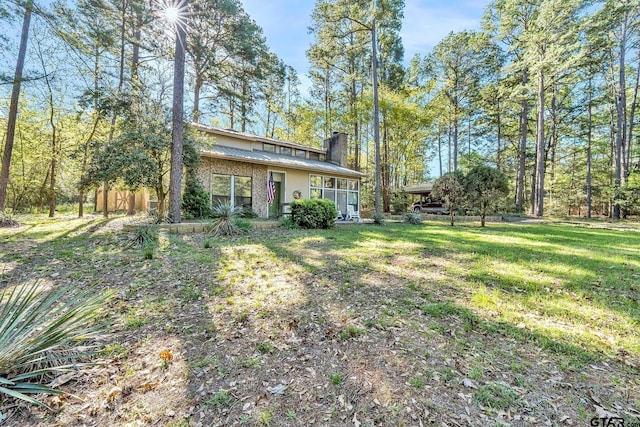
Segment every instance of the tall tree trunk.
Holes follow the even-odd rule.
[[[200,113],[200,96],[203,84],[203,80],[199,73],[196,71],[195,75],[196,75],[195,79],[194,92],[193,115],[193,119],[194,123],[199,123]]]
[[[624,159],[625,159],[626,121],[626,86],[625,57],[627,38],[628,12],[625,12],[620,37],[618,65],[619,69],[617,86],[614,91],[616,106],[616,117],[615,160],[615,166],[614,197],[612,217],[619,220],[622,216],[622,209],[619,201],[621,197],[621,187],[625,185],[626,169]]]
[[[549,140],[548,148],[546,154],[550,157],[549,161],[550,167],[549,179],[550,183],[550,202],[552,202],[555,195],[555,175],[556,159],[557,137],[557,88],[554,83],[551,100],[551,120]]]
[[[135,114],[139,115],[140,111],[139,88],[139,63],[141,35],[142,18],[139,9],[137,8],[134,10],[136,17],[134,33],[134,39],[132,55],[131,72],[131,88],[134,100],[134,105],[136,108]],[[130,190],[127,199],[127,215],[131,216],[135,214],[135,193]]]
[[[44,201],[46,194],[47,183],[49,182],[50,168],[47,168],[47,170],[45,178],[43,181],[39,191],[38,210],[37,208],[38,213],[42,213],[44,209]]]
[[[452,142],[451,121],[451,115],[449,115],[449,121],[447,127],[448,149],[448,155],[447,172],[451,172],[452,170]]]
[[[528,120],[529,108],[527,99],[524,97],[521,103],[520,126],[520,136],[518,154],[518,172],[516,192],[516,209],[518,213],[523,213],[526,170],[526,152],[528,128]],[[522,72],[522,80],[523,92],[525,92],[527,83],[528,85],[528,73],[526,69]]]
[[[120,35],[120,57],[119,70],[118,91],[118,95],[121,95],[124,81],[125,55],[126,31],[126,22],[127,0],[122,0],[122,9]],[[102,209],[104,218],[108,218],[109,214],[109,197],[110,183],[107,181],[103,181],[103,192]],[[117,117],[116,112],[113,112],[111,120],[110,133],[109,131],[108,143],[111,144],[113,140],[115,132]]]
[[[627,181],[631,170],[632,152],[632,147],[633,131],[635,123],[635,114],[638,103],[638,95],[640,83],[640,49],[638,49],[638,61],[632,99],[631,104],[625,142],[626,154],[625,162],[626,166],[625,171],[626,171],[625,182]]]
[[[81,177],[85,173],[88,165],[89,145],[93,138],[97,130],[100,120],[100,116],[98,112],[98,102],[97,98],[94,98],[94,110],[95,118],[92,129],[83,146],[81,169]],[[98,45],[96,45],[94,53],[95,54],[94,61],[94,93],[98,94],[99,86],[99,77],[100,73],[99,62],[99,56],[100,54]],[[81,183],[79,188],[78,213],[78,217],[82,218],[84,214],[84,203],[85,189]]]
[[[497,98],[497,113],[498,111],[497,118],[497,151],[496,162],[498,170],[502,170],[502,164],[501,153],[502,149],[501,142],[501,135],[502,137],[501,130],[502,132],[501,125],[501,121],[500,100],[501,99]]]
[[[0,212],[6,208],[6,199],[12,153],[14,142],[16,125],[18,110],[18,104],[27,45],[31,13],[31,2],[27,2],[24,15],[18,57],[15,71],[7,123],[7,132],[4,150],[2,160],[2,168],[0,172]]]
[[[454,106],[453,129],[453,170],[457,172],[458,166],[458,144],[459,122],[459,109],[457,97],[454,100]]]
[[[441,132],[442,132],[440,127],[439,125],[438,132],[438,150],[439,170],[439,176],[440,178],[443,174],[442,157],[442,136]]]
[[[374,133],[375,161],[375,214],[381,214],[381,188],[380,176],[381,172],[380,151],[379,118],[378,91],[377,57],[376,22],[375,17],[372,21],[371,37],[372,45],[372,77],[374,112],[374,121],[373,119]]]
[[[587,138],[586,165],[586,218],[591,218],[592,200],[591,174],[592,160],[591,154],[592,142],[592,130],[593,122],[592,109],[593,95],[592,78],[590,78],[588,84],[588,95]]]
[[[169,221],[172,223],[181,223],[182,166],[183,140],[184,100],[185,49],[186,45],[186,26],[179,22],[176,26],[176,43],[174,67],[173,110],[172,122],[173,120],[170,172],[169,199]],[[185,1],[181,8],[184,14],[188,9],[188,0]]]
[[[535,190],[536,197],[535,210],[534,214],[538,217],[542,217],[544,212],[544,190],[545,168],[545,140],[544,125],[545,85],[544,72],[541,69],[538,76],[538,103],[537,126],[536,149],[536,192]]]

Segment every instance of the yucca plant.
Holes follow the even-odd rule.
[[[96,336],[99,330],[95,321],[101,307],[109,296],[108,294],[91,295],[95,290],[84,291],[47,289],[42,291],[38,281],[3,290],[0,297],[0,393],[38,405],[45,404],[27,395],[40,393],[51,394],[60,394],[60,392],[44,384],[55,374],[82,366],[81,360],[95,353],[95,345],[88,344],[88,340]]]
[[[243,211],[240,207],[233,207],[228,203],[219,203],[213,207],[211,216],[213,217],[207,232],[215,236],[234,236],[246,233],[251,230],[251,223],[240,217]]]
[[[20,225],[20,223],[11,216],[8,212],[0,210],[0,227],[16,227]]]
[[[153,246],[157,246],[159,237],[158,228],[151,226],[139,226],[135,228],[134,234],[133,243],[141,247],[152,245]]]
[[[383,214],[379,212],[375,212],[372,217],[373,219],[373,223],[376,225],[385,225],[386,221],[386,220]]]
[[[422,223],[422,214],[418,212],[407,212],[403,214],[403,221],[408,224],[417,225],[423,224]]]

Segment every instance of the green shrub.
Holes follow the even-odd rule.
[[[218,203],[212,210],[211,215],[213,218],[210,225],[207,230],[208,233],[215,236],[237,236],[249,232],[251,229],[251,223],[248,221],[240,217],[242,209],[238,207],[233,207],[228,203]]]
[[[399,193],[394,192],[391,196],[390,206],[391,210],[394,214],[401,214],[407,211],[407,210],[411,204],[411,198],[408,194],[397,192]]]
[[[4,211],[0,211],[0,227],[16,227],[20,225],[19,222],[14,219],[8,212]]]
[[[143,248],[149,247],[154,247],[158,245],[159,237],[158,229],[156,227],[148,226],[140,226],[135,229],[134,234],[133,242],[139,246]]]
[[[373,214],[373,223],[376,225],[385,225],[386,221],[383,214],[379,212],[377,212]]]
[[[405,212],[403,216],[403,218],[404,222],[409,224],[416,225],[420,225],[422,222],[422,215],[418,212]]]
[[[257,218],[260,216],[250,207],[243,207],[241,212],[240,215],[241,217],[246,218]]]
[[[0,295],[0,386],[0,394],[23,400],[33,404],[45,405],[27,394],[60,394],[61,392],[43,384],[50,382],[53,374],[70,370],[81,366],[77,360],[96,353],[95,345],[87,344],[87,340],[96,336],[99,331],[95,321],[99,314],[99,310],[108,298],[108,294],[92,296],[93,290],[80,292],[70,286],[61,290],[51,289],[40,291],[38,282],[5,288]]]
[[[286,215],[281,218],[281,226],[288,229],[292,230],[294,229],[298,229],[299,227],[292,219],[290,215]]]
[[[182,209],[186,218],[207,218],[211,216],[210,199],[210,195],[204,188],[196,177],[191,173],[187,175],[182,202]]]
[[[314,229],[318,228],[325,229],[333,227],[337,215],[337,211],[333,202],[325,199],[306,199],[304,200],[294,200],[291,204],[291,219],[299,228]]]

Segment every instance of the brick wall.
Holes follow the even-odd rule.
[[[267,180],[267,166],[227,160],[204,158],[199,168],[199,177],[202,184],[208,192],[212,192],[212,174],[217,174],[243,176],[247,176],[252,178],[252,209],[262,218],[268,218],[268,208],[266,200]]]

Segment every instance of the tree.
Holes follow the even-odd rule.
[[[444,95],[451,118],[453,171],[458,170],[460,128],[463,117],[470,114],[472,104],[478,96],[483,79],[487,76],[494,74],[498,57],[496,48],[487,34],[476,32],[465,31],[457,33],[451,33],[436,46],[430,56],[428,65],[431,69],[435,78],[437,87]]]
[[[186,14],[188,9],[189,1],[185,0],[180,6],[177,12],[178,18],[175,23],[175,55],[174,68],[173,101],[172,134],[170,175],[169,194],[169,207],[168,218],[171,223],[181,223],[181,201],[183,165],[182,160],[184,139],[184,87],[185,65],[186,25]]]
[[[433,183],[432,196],[444,200],[449,211],[451,227],[454,225],[454,220],[455,210],[463,203],[465,196],[464,176],[461,171],[454,171],[445,174]]]
[[[467,202],[470,206],[475,207],[479,211],[481,218],[481,226],[485,227],[485,220],[487,213],[495,213],[498,202],[508,193],[508,181],[504,173],[495,168],[485,165],[481,165],[473,168],[467,173],[464,179],[464,185]]]
[[[19,52],[14,77],[8,118],[7,123],[7,131],[6,138],[2,160],[2,166],[0,172],[0,211],[5,210],[6,202],[7,189],[9,178],[9,173],[14,142],[16,122],[18,113],[18,103],[23,76],[22,76],[26,52],[30,21],[33,6],[30,0],[24,5],[24,13]]]

